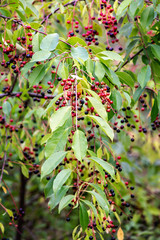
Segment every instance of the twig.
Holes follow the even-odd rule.
[[[50,16],[51,16],[59,10],[60,10],[60,7],[56,8],[58,9],[55,9],[53,13],[51,13],[45,17],[41,23],[42,24],[50,18]],[[73,0],[75,1],[69,2],[63,5],[63,7],[68,7],[66,6],[73,5],[73,7],[75,3],[79,1]],[[79,0],[82,1],[84,0]]]
[[[56,96],[54,95],[45,95],[29,92],[28,93],[29,96],[35,98],[33,97],[38,98],[43,98],[47,97],[47,99],[52,99]],[[14,97],[18,95],[20,95],[18,96],[22,95],[22,92],[11,92],[13,93],[7,92],[9,93],[0,94],[0,99],[7,96],[10,97]]]
[[[0,15],[0,18],[7,19],[7,20],[11,20],[12,19],[12,21],[24,27],[25,28],[26,27],[21,21],[21,20],[16,19],[18,20],[14,19],[13,19],[9,17],[2,15]],[[37,33],[44,34],[42,35],[46,35],[48,34],[42,31],[37,30],[37,29],[32,28],[30,29]],[[61,39],[58,40],[66,44],[71,47],[72,47],[72,45],[66,42]]]
[[[117,89],[118,89],[117,85],[116,85],[112,83],[107,75],[105,75],[105,76],[110,83],[111,84]]]
[[[10,90],[9,93],[13,93],[12,92],[17,81],[18,75],[18,73],[17,73],[14,80]]]
[[[127,64],[133,59],[141,53],[144,49],[143,48],[141,49],[135,54],[124,63],[121,67],[122,68],[123,67]],[[119,66],[115,71],[116,73],[119,69]]]
[[[0,185],[1,184],[3,176],[4,169],[6,160],[6,153],[5,151],[4,156],[3,163],[1,171],[0,181]]]
[[[6,135],[5,148],[4,155],[2,168],[1,171],[0,182],[0,186],[2,181],[5,165],[6,161],[6,153],[7,139],[7,132]]]
[[[78,102],[77,91],[77,77],[75,80],[75,93],[76,97],[75,95],[76,103],[75,109],[76,111],[76,131],[77,129],[77,125],[78,111],[77,106]],[[75,74],[77,75],[76,68],[75,70]]]

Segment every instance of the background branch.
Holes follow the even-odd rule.
[[[54,9],[56,10],[52,13],[51,13],[45,17],[41,23],[42,24],[49,19],[50,15],[51,16],[59,10],[60,10],[60,7],[56,8],[58,9]],[[71,5],[75,6],[73,5],[78,2],[78,1],[74,0],[74,1],[69,2],[63,5],[63,7],[67,7],[67,6]],[[84,1],[85,0],[80,0],[80,1]]]
[[[121,67],[121,68],[125,66],[126,65],[137,56],[143,51],[143,48],[141,49],[135,54],[130,58],[124,62],[124,63]],[[119,66],[115,71],[115,72],[119,70]]]

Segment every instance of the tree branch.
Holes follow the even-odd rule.
[[[140,54],[143,50],[143,48],[141,49],[135,54],[124,63],[121,67],[121,68],[125,66],[127,64],[133,59]],[[119,66],[115,71],[116,73],[119,69]]]
[[[47,20],[48,20],[50,16],[51,16],[59,10],[60,10],[60,7],[56,8],[58,9],[54,9],[56,10],[52,13],[51,13],[45,17],[41,23],[42,24]],[[67,7],[67,6],[71,5],[75,6],[73,5],[78,2],[78,1],[74,0],[75,1],[69,2],[63,5],[63,7]],[[84,1],[85,0],[80,0],[80,1]]]
[[[15,77],[12,85],[9,92],[11,94],[17,81],[18,76],[18,72]]]
[[[35,98],[33,97],[38,98],[43,98],[47,97],[48,99],[52,99],[56,96],[54,95],[45,95],[29,92],[28,91],[29,96]],[[0,99],[7,96],[10,97],[17,97],[15,96],[20,95],[23,93],[21,92],[15,92],[11,93],[13,92],[9,93],[11,92],[8,93],[0,94]]]

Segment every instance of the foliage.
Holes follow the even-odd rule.
[[[1,31],[0,40],[0,58],[1,62],[0,75],[0,176],[0,204],[1,208],[0,217],[0,228],[2,239],[26,239],[70,239],[77,240],[84,239],[88,240],[95,239],[140,239],[158,239],[159,215],[159,203],[156,199],[160,192],[158,174],[160,163],[159,157],[160,97],[159,83],[160,65],[160,27],[159,23],[160,7],[159,0],[148,1],[138,0],[110,1],[102,0],[48,1],[16,0],[3,1],[0,6]],[[54,234],[51,228],[54,224]]]

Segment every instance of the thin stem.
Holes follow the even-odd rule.
[[[4,152],[4,156],[2,168],[1,170],[0,183],[1,184],[3,176],[5,164],[6,162],[6,152]]]
[[[19,214],[19,211],[15,201],[11,192],[9,188],[5,182],[6,181],[2,180],[6,187],[11,197],[17,211]]]
[[[6,153],[7,139],[7,132],[6,135],[5,148],[4,155],[2,168],[1,171],[0,182],[0,186],[3,178],[3,176],[4,171],[6,160],[6,155],[7,157]]]
[[[127,60],[125,62],[121,67],[122,68],[126,65],[137,56],[142,52],[143,52],[144,49],[143,48],[141,49],[135,54],[130,58]],[[119,67],[115,70],[116,73],[119,69],[120,71]]]
[[[42,24],[49,19],[49,17],[53,15],[55,13],[60,10],[60,7],[56,8],[58,9],[54,9],[56,10],[52,13],[51,13],[45,17],[41,23]],[[63,7],[68,7],[66,6],[73,5],[73,6],[79,1],[77,0],[75,0],[70,2],[69,2],[63,5]],[[79,0],[80,1],[85,1],[83,0]]]
[[[75,95],[76,101],[76,131],[77,129],[77,125],[78,111],[77,107],[78,103],[77,92],[77,78],[75,81],[75,89],[76,97]]]
[[[18,75],[18,73],[17,73],[14,79],[13,83],[9,92],[12,93],[12,92],[17,81]]]

